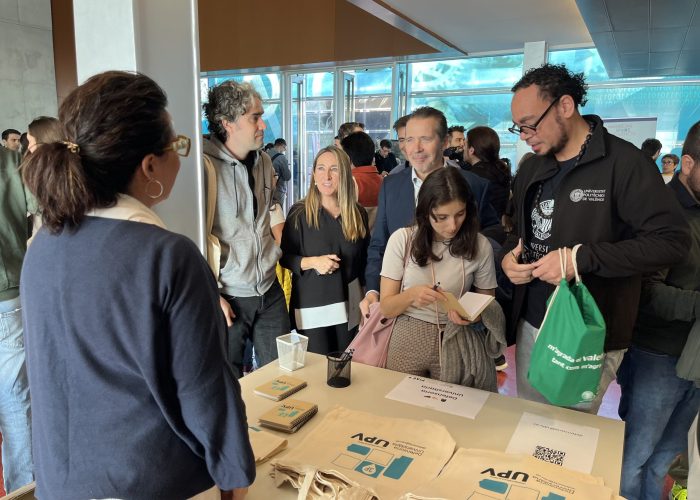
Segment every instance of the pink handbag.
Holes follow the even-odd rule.
[[[379,301],[370,305],[370,311],[369,318],[362,321],[356,336],[350,344],[348,348],[353,350],[352,361],[383,368],[386,366],[388,347],[394,325],[396,318],[386,318],[381,313]]]
[[[352,360],[357,362],[382,368],[386,367],[387,356],[389,343],[395,322],[397,318],[387,318],[381,314],[380,303],[377,302],[370,305],[369,318],[362,318],[357,335],[349,345],[348,350],[353,349]],[[404,274],[410,255],[410,244],[413,238],[413,231],[411,231],[406,243],[404,255]]]

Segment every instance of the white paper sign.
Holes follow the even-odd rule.
[[[599,434],[599,429],[565,422],[525,412],[522,416],[513,434],[506,450],[507,453],[520,453],[527,454],[548,462],[557,464],[569,469],[589,474],[591,473],[595,456]]]
[[[489,397],[489,392],[412,375],[408,375],[387,394],[386,398],[422,407],[430,408],[442,412],[473,419],[475,418]]]

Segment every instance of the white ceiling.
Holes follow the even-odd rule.
[[[461,50],[468,53],[521,50],[525,42],[547,41],[549,48],[563,45],[592,44],[592,39],[574,0],[383,0],[384,3]]]
[[[576,0],[578,5],[609,75],[614,78],[672,75],[700,75],[700,0]]]

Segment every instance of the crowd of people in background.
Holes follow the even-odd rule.
[[[663,154],[661,172],[654,166],[663,146],[652,137],[639,148],[609,133],[598,116],[580,114],[588,92],[584,78],[561,65],[547,64],[527,72],[513,87],[511,131],[532,148],[514,171],[501,155],[499,134],[485,123],[469,128],[448,122],[442,110],[421,106],[392,124],[397,140],[374,140],[359,121],[341,124],[334,142],[316,152],[305,197],[291,201],[287,187],[293,174],[283,137],[265,145],[262,97],[250,84],[228,81],[211,88],[203,110],[210,127],[203,146],[207,192],[207,259],[188,238],[169,232],[152,207],[168,197],[191,141],[173,130],[164,91],[147,76],[113,71],[91,77],[63,101],[57,118],[40,116],[28,124],[26,135],[13,128],[3,131],[0,151],[2,267],[0,321],[12,346],[0,350],[3,398],[12,398],[11,404],[0,405],[5,487],[8,492],[36,479],[39,498],[106,498],[191,496],[215,485],[240,499],[256,476],[238,378],[276,358],[276,338],[294,329],[309,338],[308,350],[322,354],[346,350],[372,309],[396,320],[387,353],[386,368],[495,392],[506,346],[516,344],[517,397],[548,403],[526,379],[533,347],[551,295],[562,276],[560,249],[565,257],[565,277],[571,280],[577,267],[606,321],[603,373],[596,398],[572,409],[596,414],[609,383],[618,378],[622,391],[619,413],[626,424],[621,495],[658,500],[671,463],[686,452],[687,433],[700,408],[700,364],[681,360],[700,360],[700,237],[700,122],[689,130],[681,155]],[[439,307],[448,292],[458,297],[469,291],[497,298],[473,321]]]

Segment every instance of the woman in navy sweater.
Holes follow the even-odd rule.
[[[40,202],[44,226],[28,250],[22,271],[21,290],[25,329],[25,340],[32,402],[33,448],[38,499],[126,498],[133,499],[188,498],[214,486],[233,491],[229,496],[242,498],[255,476],[254,460],[247,435],[246,417],[238,383],[224,359],[223,340],[226,326],[220,310],[216,285],[204,259],[190,240],[167,230],[150,207],[168,197],[180,167],[180,157],[189,154],[190,140],[173,132],[164,91],[145,75],[110,71],[91,78],[65,98],[59,113],[65,140],[44,145],[31,155],[23,168],[24,181]]]

